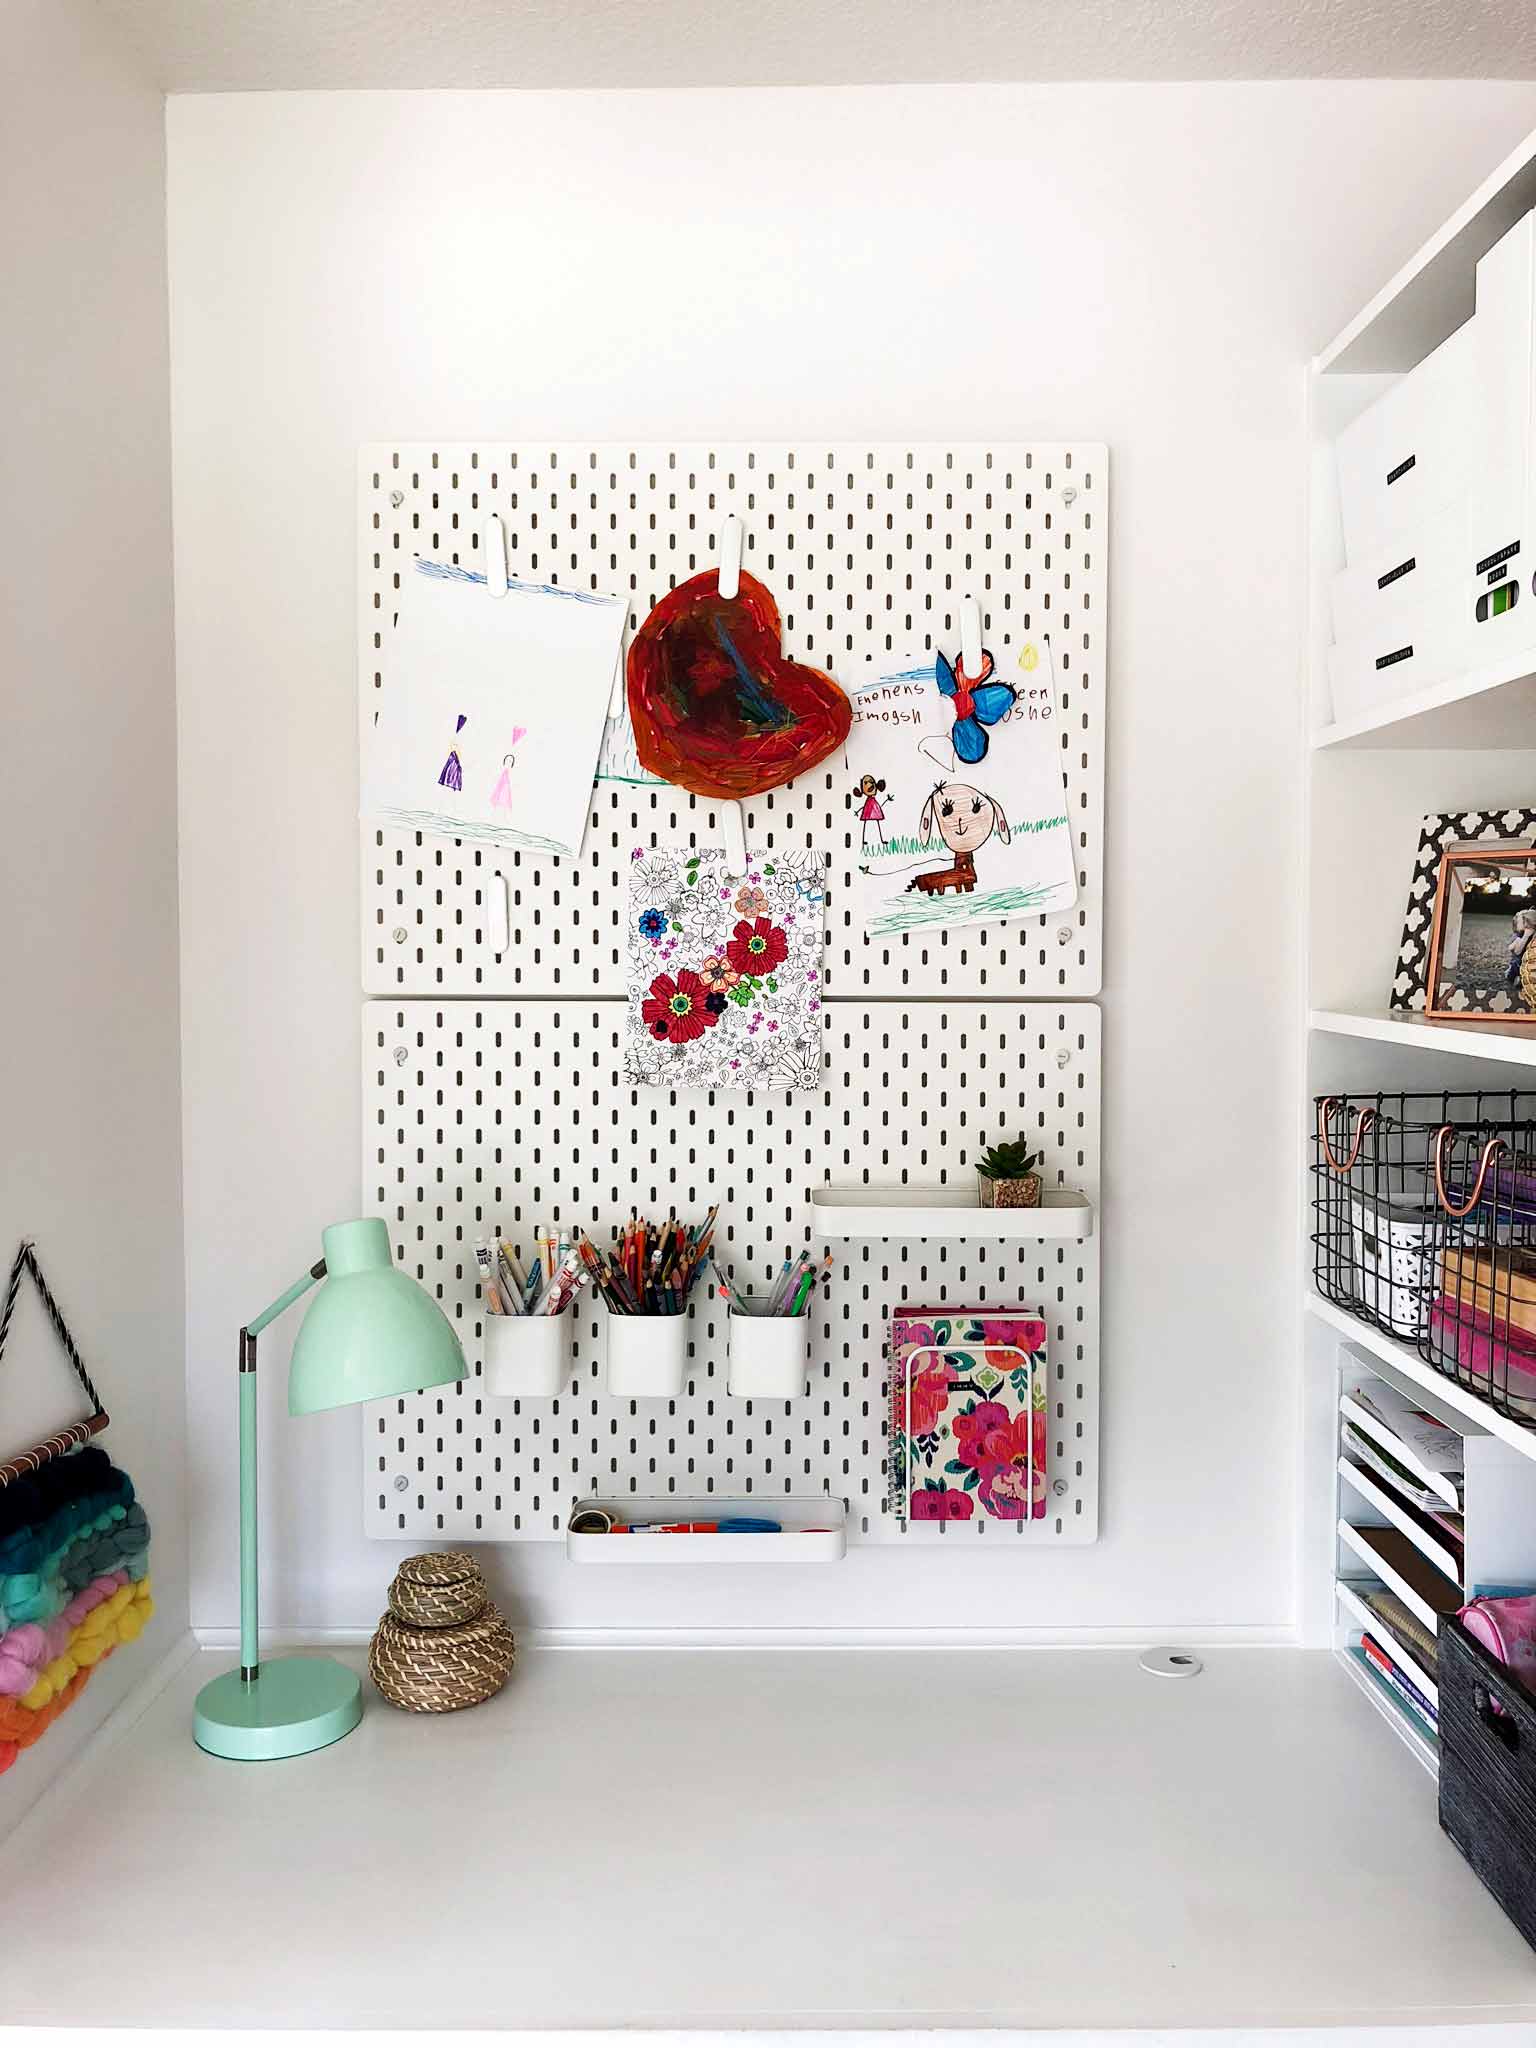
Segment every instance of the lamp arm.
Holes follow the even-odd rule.
[[[327,1275],[326,1263],[322,1259],[239,1331],[240,1598],[241,1679],[254,1682],[259,1668],[256,1362],[256,1338],[263,1329]]]
[[[315,1284],[326,1276],[327,1268],[323,1259],[312,1266],[306,1274],[281,1294],[264,1310],[244,1326],[246,1334],[253,1339],[278,1316],[299,1299]]]

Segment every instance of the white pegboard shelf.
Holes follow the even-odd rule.
[[[565,585],[629,594],[631,633],[668,588],[718,560],[717,533],[732,509],[747,523],[745,566],[772,590],[782,612],[786,652],[823,667],[852,689],[884,655],[957,642],[960,598],[978,596],[986,642],[1007,674],[1025,642],[1052,638],[1063,771],[1078,860],[1080,898],[1073,910],[1006,923],[865,940],[851,883],[860,839],[841,756],[744,807],[750,847],[827,853],[828,996],[1096,996],[1101,984],[1103,745],[1108,503],[1107,451],[1098,445],[372,445],[360,457],[360,739],[388,692],[397,589],[414,552],[475,565],[482,521],[499,511],[518,573]],[[720,841],[713,806],[642,775],[623,727],[612,728],[582,853],[576,862],[367,827],[361,833],[363,989],[374,995],[608,996],[622,994],[628,871],[637,848]],[[509,945],[492,950],[491,896],[505,892]]]
[[[1100,1017],[1094,1005],[992,1003],[838,1004],[823,1011],[826,1070],[822,1090],[771,1094],[633,1088],[622,1079],[623,1010],[617,1003],[417,1001],[363,1005],[364,1204],[389,1220],[397,1262],[439,1300],[462,1337],[472,1376],[458,1385],[368,1407],[365,1424],[365,1515],[369,1534],[426,1541],[558,1539],[570,1501],[639,1492],[675,1498],[752,1498],[763,1511],[809,1489],[847,1502],[849,1542],[1083,1544],[1097,1535],[1098,1239],[847,1243],[810,1318],[807,1393],[792,1402],[730,1398],[726,1314],[701,1286],[692,1297],[684,1394],[673,1400],[628,1401],[606,1393],[605,1317],[585,1294],[574,1305],[570,1383],[557,1399],[521,1402],[486,1397],[473,1243],[487,1231],[527,1245],[535,1223],[588,1230],[601,1244],[632,1211],[697,1218],[718,1200],[720,1261],[748,1291],[769,1286],[788,1251],[817,1243],[809,1193],[827,1169],[961,1173],[986,1132],[1019,1132],[1094,1202],[1098,1186]],[[945,1303],[1039,1308],[1048,1326],[1049,1512],[1043,1520],[917,1524],[903,1537],[885,1510],[886,1346],[892,1310]]]
[[[737,1516],[778,1520],[779,1532],[726,1533],[698,1531],[672,1535],[639,1535],[566,1532],[566,1555],[575,1563],[604,1568],[618,1568],[727,1565],[778,1566],[836,1563],[845,1556],[847,1509],[842,1499],[805,1494],[776,1500],[769,1514],[760,1498],[611,1495],[572,1503],[572,1510],[602,1509],[621,1522],[706,1522]]]
[[[928,1239],[958,1241],[981,1239],[1087,1239],[1094,1233],[1094,1208],[1076,1188],[1044,1189],[1040,1206],[1033,1208],[985,1208],[979,1204],[973,1183],[957,1185],[910,1185],[898,1188],[829,1185],[812,1192],[812,1208],[817,1228],[827,1239]]]

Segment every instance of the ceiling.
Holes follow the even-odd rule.
[[[1530,0],[754,0],[345,0],[95,0],[140,52],[157,82],[170,91],[315,89],[853,84],[994,81],[1269,79],[1311,77],[1536,78],[1536,5]]]

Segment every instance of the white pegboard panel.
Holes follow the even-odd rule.
[[[768,1095],[629,1088],[620,1077],[623,1006],[614,1002],[417,1000],[363,1005],[364,1202],[389,1220],[397,1260],[439,1299],[460,1333],[473,1375],[461,1384],[366,1410],[364,1486],[368,1534],[417,1540],[554,1539],[567,1502],[583,1495],[784,1495],[825,1489],[848,1500],[850,1541],[1088,1543],[1097,1536],[1098,1241],[835,1243],[831,1283],[813,1315],[810,1393],[792,1402],[745,1401],[727,1394],[724,1319],[701,1283],[691,1308],[689,1388],[676,1402],[615,1400],[604,1392],[602,1308],[580,1297],[571,1388],[555,1402],[483,1399],[480,1315],[472,1246],[483,1231],[528,1244],[535,1224],[579,1225],[603,1243],[632,1210],[696,1219],[718,1200],[721,1261],[748,1285],[768,1282],[789,1249],[814,1243],[808,1189],[825,1180],[965,1180],[983,1140],[1022,1131],[1041,1141],[1050,1175],[1099,1197],[1099,1016],[1095,1006],[1034,1003],[829,1004],[823,1014],[828,1062],[823,1092]],[[1049,1325],[1050,1512],[1042,1522],[914,1525],[904,1537],[884,1510],[888,1318],[899,1305],[1040,1307]]]
[[[1078,855],[1080,899],[1073,911],[1013,923],[864,941],[849,884],[857,834],[840,757],[747,806],[749,840],[766,848],[809,847],[829,854],[827,991],[850,996],[1093,996],[1100,988],[1108,477],[1101,444],[555,446],[547,444],[367,446],[360,461],[359,707],[364,734],[387,693],[398,589],[415,553],[477,566],[480,527],[492,511],[503,515],[514,572],[558,584],[629,594],[631,633],[666,590],[717,561],[717,533],[730,510],[747,524],[745,565],[772,590],[783,614],[785,649],[856,688],[867,665],[885,654],[958,642],[958,599],[974,593],[1001,675],[1016,679],[1020,649],[1050,634],[1058,691],[1063,769]],[[374,995],[599,995],[622,993],[622,923],[629,858],[635,845],[719,842],[711,805],[639,775],[622,728],[613,729],[581,858],[573,862],[368,827],[362,831],[363,988]],[[511,946],[498,959],[486,941],[486,897],[504,885],[510,898]]]

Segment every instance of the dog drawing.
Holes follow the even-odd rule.
[[[925,840],[936,831],[954,857],[950,866],[918,874],[907,886],[907,893],[915,890],[929,896],[940,895],[951,889],[961,895],[973,892],[976,885],[976,853],[996,834],[1005,846],[1011,842],[1011,834],[1002,806],[990,795],[970,785],[942,782],[936,785],[923,806],[919,831]]]

